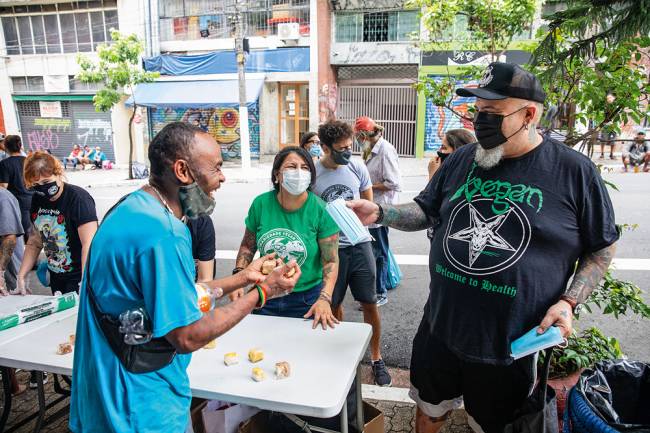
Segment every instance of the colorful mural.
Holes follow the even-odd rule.
[[[167,124],[174,121],[181,121],[190,123],[211,134],[220,145],[224,160],[240,158],[240,138],[238,105],[222,106],[210,109],[175,108],[171,107],[163,108],[149,108],[149,114],[153,136],[157,133]],[[255,104],[249,104],[248,111],[251,156],[259,159],[260,139],[259,114],[259,105]]]
[[[459,128],[473,129],[472,123],[455,115],[447,108],[435,106],[430,99],[426,101],[425,124],[424,147],[424,152],[431,152],[436,151],[440,148],[444,134],[447,130]],[[470,105],[474,103],[474,98],[464,97],[456,97],[452,103],[454,110],[461,113],[466,114]],[[478,86],[478,81],[464,81],[460,80],[456,82],[457,87],[466,86]],[[441,76],[428,76],[434,79],[441,79]]]

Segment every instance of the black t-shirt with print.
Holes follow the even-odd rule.
[[[0,162],[0,183],[7,183],[8,185],[7,189],[19,200],[20,209],[25,212],[30,209],[32,197],[32,193],[26,189],[23,176],[23,171],[25,156],[10,156]]]
[[[582,254],[599,250],[614,243],[619,236],[615,226],[614,211],[603,180],[590,159],[547,136],[539,146],[521,157],[506,159],[490,170],[483,170],[474,163],[476,144],[463,146],[450,156],[415,200],[436,225],[430,253],[430,295],[425,311],[432,332],[464,360],[495,364],[509,364],[510,343],[540,323],[548,308],[555,303],[564,292],[577,260]]]
[[[195,219],[188,219],[187,224],[191,235],[192,243],[192,255],[195,260],[204,261],[209,261],[214,259],[216,254],[215,231],[213,223],[210,217],[206,215],[203,215]]]
[[[81,279],[81,253],[82,247],[78,232],[79,227],[89,222],[97,221],[95,202],[88,192],[77,186],[66,183],[61,196],[54,203],[36,193],[33,198],[31,209],[31,219],[41,237],[48,264],[51,280],[59,282],[70,279]]]

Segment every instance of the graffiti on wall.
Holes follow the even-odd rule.
[[[98,146],[104,146],[111,143],[112,129],[110,120],[79,118],[75,120],[75,128],[77,143],[81,146],[85,146],[87,145],[91,147]]]
[[[388,64],[418,64],[420,57],[420,50],[410,44],[396,43],[388,43],[384,42],[378,43],[362,42],[364,43],[340,43],[334,44],[332,48],[331,59],[332,64],[342,65],[377,64],[383,65]]]
[[[65,134],[69,133],[72,123],[70,119],[62,118],[39,118],[33,118],[34,128],[28,132],[26,138],[28,152],[41,151],[49,151],[53,153],[57,150],[62,143],[59,134],[63,133]]]
[[[210,109],[176,108],[169,107],[165,108],[150,108],[150,115],[153,135],[157,133],[167,124],[174,121],[180,121],[192,124],[211,134],[221,147],[223,158],[227,159],[240,158],[240,143],[239,112],[237,106],[224,106]],[[249,131],[250,139],[251,156],[259,158],[260,140],[259,111],[258,104],[250,104],[248,110]]]
[[[424,148],[425,152],[429,152],[436,151],[440,148],[445,132],[451,129],[462,128],[473,130],[472,123],[465,119],[460,118],[447,108],[435,106],[430,99],[426,103],[425,125]],[[464,97],[456,97],[451,104],[454,110],[463,114],[467,114],[469,106],[474,103],[474,98]],[[479,82],[473,81],[457,81],[456,86],[477,86]],[[432,78],[437,79],[434,75]]]

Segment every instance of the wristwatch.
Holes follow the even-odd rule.
[[[232,275],[234,275],[242,271],[245,268],[239,267],[235,267],[232,271]]]
[[[384,218],[384,211],[381,205],[380,204],[376,204],[378,205],[378,212],[379,214],[376,221],[375,220],[375,224],[381,224]]]
[[[576,299],[566,295],[561,295],[559,300],[562,300],[566,302],[571,306],[573,313],[577,313],[581,310],[581,306]]]

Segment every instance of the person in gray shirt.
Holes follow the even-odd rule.
[[[348,286],[355,300],[359,302],[363,311],[364,321],[372,326],[373,332],[370,344],[372,367],[375,383],[381,386],[390,386],[392,381],[380,354],[381,323],[376,296],[376,265],[371,244],[371,237],[368,232],[367,240],[353,245],[342,232],[339,238],[339,268],[337,280],[332,297],[332,310],[338,320],[343,320],[343,309],[342,305]],[[361,160],[351,158],[353,131],[349,124],[339,121],[329,121],[319,127],[318,134],[324,154],[315,164],[317,178],[311,190],[328,203],[339,198],[347,201],[361,198],[369,200],[373,199],[372,184],[368,170]]]
[[[23,235],[24,233],[21,221],[21,213],[17,199],[6,189],[0,187],[0,296],[6,296],[16,288],[16,275],[22,261],[24,249]]]

